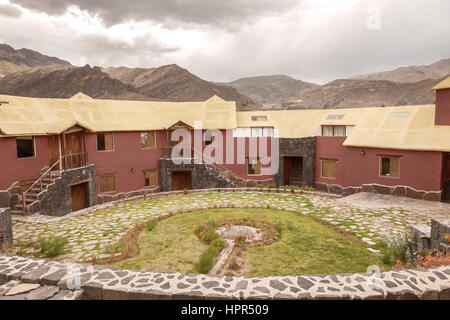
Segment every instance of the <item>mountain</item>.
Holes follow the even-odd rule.
[[[103,69],[103,71],[113,78],[125,83],[133,86],[143,95],[157,99],[176,101],[202,101],[207,99],[214,95],[218,95],[225,100],[236,101],[237,107],[241,110],[246,110],[254,107],[254,102],[246,96],[239,93],[233,88],[229,86],[221,85],[206,81],[194,75],[187,70],[180,67],[174,64],[148,69],[142,68],[128,68],[124,67]]]
[[[54,57],[50,57],[42,54],[36,51],[25,49],[16,50],[10,46],[5,44],[0,44],[0,77],[4,76],[11,73],[25,70],[31,67],[43,66],[60,65],[70,66],[71,64],[67,61],[59,59]]]
[[[438,79],[450,75],[450,59],[445,59],[429,65],[415,66],[401,67],[394,70],[374,73],[363,75],[359,75],[352,78],[354,79],[377,80],[385,80],[404,83],[411,82],[416,82],[429,79]]]
[[[94,98],[129,100],[154,100],[141,94],[132,86],[111,78],[98,67],[91,67],[87,65],[83,67],[63,66],[55,66],[32,68],[10,74],[0,79],[0,94],[34,97],[63,98],[67,98],[79,92],[82,92]]]
[[[409,105],[432,104],[435,102],[435,95],[432,89],[435,85],[445,78],[439,79],[430,79],[412,83],[399,83],[383,80],[364,80],[348,79],[336,80],[312,90],[304,91],[298,99],[284,102],[281,109],[323,109],[346,108],[371,107],[390,106]]]
[[[301,81],[285,75],[274,75],[270,76],[264,76],[243,78],[223,84],[235,88],[239,93],[249,97],[259,105],[262,105],[268,107],[281,105],[283,102],[298,98],[304,91],[320,87],[317,85],[312,83]]]

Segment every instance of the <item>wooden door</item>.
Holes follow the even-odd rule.
[[[284,157],[284,185],[288,185],[290,184],[291,170],[292,158],[290,157]]]
[[[86,187],[87,185],[88,184],[85,183],[81,184],[75,185],[71,187],[72,197],[72,212],[78,211],[83,209],[87,207],[86,198],[86,192],[87,188]]]
[[[81,166],[81,154],[82,150],[81,145],[81,140],[82,136],[81,132],[76,132],[74,133],[66,134],[65,137],[66,149],[65,147],[66,163],[66,168],[70,169],[71,168],[76,168]]]
[[[177,190],[183,190],[187,189],[188,190],[192,189],[192,175],[190,171],[180,171],[176,172],[172,172],[172,191]]]
[[[49,154],[49,165],[50,167],[58,161],[60,157],[60,153],[59,136],[55,135],[53,135],[48,137],[48,142],[49,148],[48,146]]]

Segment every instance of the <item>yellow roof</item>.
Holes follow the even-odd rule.
[[[94,132],[107,131],[137,131],[165,129],[177,121],[182,121],[190,126],[194,126],[194,121],[202,121],[204,129],[236,129],[236,104],[232,101],[226,101],[216,96],[202,102],[166,102],[107,100],[93,99],[80,93],[69,99],[30,98],[0,95],[0,101],[9,103],[0,105],[0,132],[6,135],[35,135],[58,134],[75,125],[79,125]]]
[[[435,105],[423,105],[421,106],[384,107],[375,107],[351,109],[305,110],[237,112],[237,123],[238,127],[272,126],[278,129],[280,138],[299,138],[320,135],[322,125],[339,125],[354,126],[351,132],[343,144],[345,146],[408,150],[441,151],[450,152],[450,126],[436,126],[434,123]],[[268,121],[252,121],[251,116],[266,116]]]
[[[450,76],[448,77],[444,80],[438,84],[433,88],[433,90],[448,89],[450,89]]]
[[[137,131],[165,129],[180,121],[194,127],[194,121],[202,121],[204,129],[234,129],[238,127],[273,127],[279,130],[279,138],[300,138],[321,135],[321,125],[339,125],[354,126],[343,146],[414,150],[441,151],[450,152],[450,126],[436,126],[434,123],[435,105],[412,106],[315,110],[293,110],[236,112],[236,102],[226,101],[216,96],[202,102],[171,102],[104,100],[93,99],[81,93],[70,99],[55,99],[29,98],[0,95],[0,134],[15,136],[22,135],[35,135],[58,134],[76,125],[81,126],[93,132],[110,131]]]

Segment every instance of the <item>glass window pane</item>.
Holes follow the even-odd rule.
[[[335,126],[334,129],[334,136],[346,136],[346,130],[345,126]]]
[[[323,136],[333,136],[333,127],[331,126],[323,126],[322,133]]]
[[[265,127],[264,129],[263,127],[263,137],[273,137],[273,128],[269,127]]]

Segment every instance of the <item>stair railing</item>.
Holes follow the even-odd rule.
[[[59,164],[61,163],[62,158],[61,158],[56,162],[39,177],[27,190],[22,193],[22,196],[23,212],[25,216],[28,212],[28,208],[26,204],[26,196],[30,190],[34,188],[35,186],[39,185],[39,191],[43,191],[43,179],[47,176],[49,176],[50,182],[53,183],[52,171],[57,165],[58,167],[58,172],[62,172],[59,168]]]

